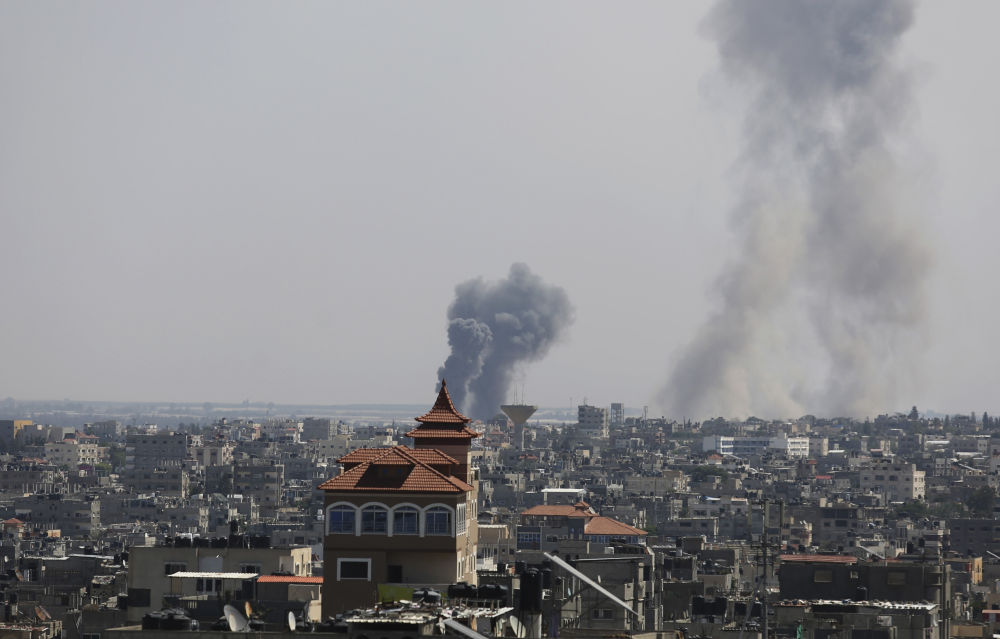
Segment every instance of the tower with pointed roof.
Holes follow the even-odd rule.
[[[459,461],[456,474],[466,481],[470,481],[471,455],[471,443],[474,438],[480,437],[480,433],[469,428],[470,419],[460,413],[454,405],[447,390],[446,380],[442,380],[438,397],[429,412],[415,419],[419,424],[416,428],[406,433],[407,437],[412,438],[414,442],[414,449],[421,450],[432,449],[442,451]]]
[[[443,587],[461,581],[476,583],[477,517],[478,479],[471,465],[471,441],[480,434],[468,427],[470,421],[455,408],[444,382],[432,409],[417,419],[418,426],[406,434],[414,441],[414,447],[357,449],[340,458],[341,473],[318,486],[325,492],[325,511],[323,617],[354,608],[371,606],[379,600],[379,590],[398,586],[412,588],[423,586]]]

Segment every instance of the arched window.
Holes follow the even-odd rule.
[[[355,524],[356,518],[356,509],[352,506],[344,504],[332,507],[329,511],[329,534],[355,534],[356,530]]]
[[[428,508],[425,512],[425,535],[452,535],[452,514],[451,510],[443,506],[435,506]]]
[[[419,512],[416,507],[408,506],[397,507],[393,512],[393,535],[414,535],[419,533]]]
[[[388,515],[388,510],[385,506],[377,505],[370,505],[362,508],[361,519],[361,532],[364,534],[385,534],[387,531]]]

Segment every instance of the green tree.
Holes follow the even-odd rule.
[[[913,420],[917,420],[919,419],[919,415],[917,407],[914,405],[911,410],[908,416],[908,419]]]

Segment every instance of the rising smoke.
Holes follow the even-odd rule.
[[[444,365],[438,371],[438,378],[447,380],[449,392],[455,405],[475,418],[488,418],[497,414],[521,365],[543,358],[573,320],[573,309],[563,288],[546,284],[524,264],[514,263],[506,279],[490,282],[477,278],[457,285],[455,299],[448,310],[448,336],[451,352]]]
[[[717,44],[724,74],[750,90],[752,100],[745,121],[743,149],[737,165],[743,180],[732,217],[739,243],[738,252],[717,283],[722,308],[709,318],[678,359],[662,398],[665,408],[676,417],[739,416],[796,416],[807,411],[841,415],[864,415],[889,408],[898,382],[907,376],[924,317],[923,287],[930,257],[909,194],[894,160],[892,145],[903,124],[910,99],[909,78],[895,57],[899,40],[912,23],[914,10],[910,0],[775,1],[766,5],[742,0],[722,0],[714,6],[703,26]]]

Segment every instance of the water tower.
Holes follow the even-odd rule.
[[[524,450],[524,425],[535,412],[538,408],[537,406],[521,404],[509,404],[500,406],[502,411],[514,424],[514,435],[513,440],[518,449]]]

